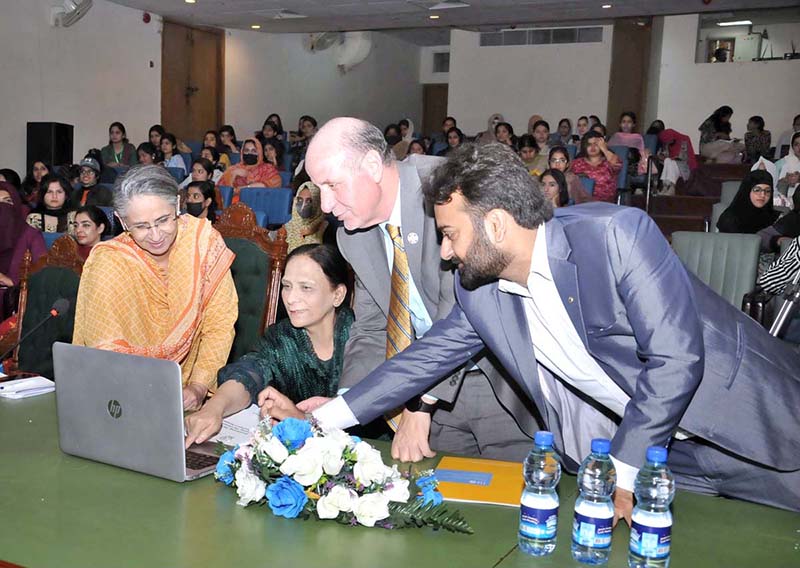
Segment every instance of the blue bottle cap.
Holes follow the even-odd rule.
[[[666,463],[668,453],[666,448],[659,446],[652,446],[647,448],[646,455],[646,462],[662,463]]]
[[[597,454],[608,454],[610,451],[610,447],[611,443],[610,440],[602,438],[594,438],[591,443],[591,452]]]
[[[552,446],[554,437],[552,433],[548,431],[538,431],[535,435],[534,441],[536,446]]]

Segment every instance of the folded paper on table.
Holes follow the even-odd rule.
[[[254,404],[249,407],[224,419],[219,433],[210,439],[211,442],[219,442],[229,446],[233,446],[247,443],[250,438],[250,432],[260,422],[260,410],[258,406]]]
[[[0,383],[0,398],[19,399],[35,396],[52,392],[55,390],[55,383],[49,379],[39,376],[13,380]]]
[[[439,481],[439,489],[445,500],[476,503],[495,504],[515,507],[519,506],[521,494],[524,486],[522,463],[483,459],[445,456],[439,463],[436,469],[436,476]]]

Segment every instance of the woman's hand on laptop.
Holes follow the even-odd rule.
[[[190,383],[185,387],[183,389],[183,402],[184,410],[196,410],[200,409],[208,392],[207,387],[196,383]]]
[[[194,443],[201,444],[219,432],[222,426],[223,418],[223,411],[215,409],[215,405],[207,404],[199,411],[189,415],[185,419],[185,433],[186,431],[185,446],[187,449]]]
[[[305,419],[305,414],[287,397],[272,387],[267,387],[258,394],[258,404],[261,409],[261,413],[262,417],[268,414],[276,421],[279,421],[289,417],[301,419]]]

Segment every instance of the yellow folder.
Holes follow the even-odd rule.
[[[436,469],[436,475],[439,482],[439,489],[445,500],[465,502],[493,504],[518,507],[524,486],[522,463],[501,461],[477,458],[453,457],[448,456],[441,459]]]

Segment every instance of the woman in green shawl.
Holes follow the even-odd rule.
[[[341,371],[344,349],[353,320],[353,314],[349,307],[343,305],[347,291],[347,264],[336,249],[329,245],[314,244],[298,247],[288,257],[282,281],[282,298],[289,317],[269,327],[255,349],[235,362],[224,367],[218,373],[218,388],[215,395],[200,410],[186,418],[186,445],[201,443],[219,431],[223,418],[256,403],[259,392],[269,386],[274,387],[296,402],[315,396],[332,397],[336,394]]]
[[[323,242],[323,236],[328,224],[321,208],[320,189],[310,181],[300,186],[295,199],[295,207],[292,213],[292,217],[286,225],[288,252],[290,253],[296,248],[304,245]]]

